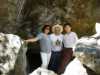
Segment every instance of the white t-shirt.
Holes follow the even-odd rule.
[[[63,39],[64,47],[67,48],[73,48],[73,47],[78,39],[77,34],[74,32],[69,32],[71,33],[66,33],[64,36],[64,41]]]
[[[62,34],[58,35],[52,34],[50,35],[51,45],[52,51],[57,52],[57,51],[61,51],[62,49],[63,44],[62,46],[63,39],[63,35]]]

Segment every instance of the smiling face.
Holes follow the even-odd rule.
[[[63,27],[61,25],[57,24],[58,25],[54,25],[52,28],[52,32],[57,35],[61,34],[63,30]]]
[[[50,25],[44,25],[42,29],[42,32],[46,34],[49,34],[50,32],[50,27],[51,29]]]
[[[64,31],[67,33],[71,32],[71,26],[70,25],[66,25],[64,28]]]
[[[44,33],[48,34],[50,31],[50,27],[49,26],[44,29]]]
[[[60,34],[61,29],[59,27],[55,27],[54,31],[56,35],[57,34]]]

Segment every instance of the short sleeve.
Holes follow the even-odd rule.
[[[76,33],[74,34],[75,36],[76,42],[78,39],[78,37]]]
[[[42,37],[42,33],[41,33],[37,35],[37,39],[39,40],[42,39],[43,35]]]

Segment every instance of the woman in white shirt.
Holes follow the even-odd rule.
[[[60,57],[62,48],[63,34],[62,36],[63,27],[60,25],[54,25],[52,28],[52,32],[54,32],[50,35],[51,45],[51,49],[52,53],[50,63],[49,65],[49,69],[55,71],[53,72],[57,72],[57,70],[59,65]]]
[[[59,74],[63,73],[68,63],[69,63],[73,56],[73,47],[78,39],[77,34],[74,32],[72,32],[72,27],[70,23],[68,23],[64,25],[64,30],[65,32],[63,41],[64,47],[64,48],[61,53],[61,57],[59,69],[58,70]]]

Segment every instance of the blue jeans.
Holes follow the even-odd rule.
[[[56,52],[52,51],[50,62],[48,68],[48,69],[53,71],[57,73],[57,72],[59,65],[61,52]]]

